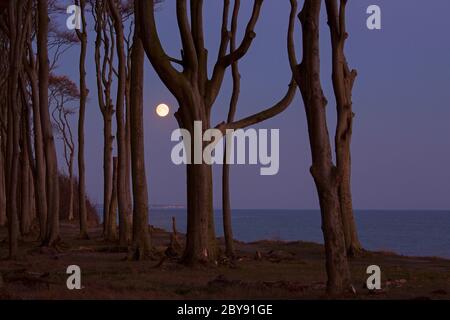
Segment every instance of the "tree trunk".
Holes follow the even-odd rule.
[[[341,183],[339,187],[339,194],[341,210],[341,217],[342,221],[346,247],[348,257],[349,256],[356,256],[362,249],[359,239],[353,210],[350,177],[350,159],[346,160],[347,164],[344,169]],[[351,154],[348,154],[349,159]]]
[[[117,241],[117,200],[118,202],[117,195],[117,188],[118,166],[118,162],[115,156],[113,159],[113,172],[112,189],[111,198],[109,202],[110,203],[108,217],[108,223],[106,227],[106,234],[105,239],[108,241]]]
[[[44,241],[47,231],[47,203],[46,180],[45,172],[46,168],[41,120],[39,102],[39,94],[38,81],[36,73],[36,64],[34,56],[34,52],[30,49],[29,52],[30,66],[27,70],[31,89],[31,93],[33,113],[34,144],[35,164],[36,175],[35,184],[35,204],[39,221],[40,231],[39,240]]]
[[[8,148],[7,152],[8,156],[8,165],[7,194],[6,192],[7,204],[8,232],[9,236],[9,258],[14,259],[17,257],[18,251],[19,223],[18,218],[18,198],[19,164],[19,158],[20,154],[19,147],[20,123],[20,119],[17,113],[12,109],[16,102],[14,97],[15,95],[13,90],[9,90],[11,96],[10,101],[8,123]],[[17,77],[15,82],[17,83]]]
[[[222,200],[223,220],[223,224],[225,244],[225,252],[227,256],[232,259],[235,257],[234,242],[233,237],[231,215],[230,195],[229,188],[229,166],[225,161],[223,165],[222,180]],[[227,150],[225,147],[224,156],[226,160],[227,154]],[[225,144],[229,140],[225,137]]]
[[[80,78],[80,101],[78,127],[78,170],[79,174],[78,189],[78,207],[80,223],[80,238],[85,239],[89,238],[87,228],[86,190],[85,173],[85,164],[84,155],[85,141],[84,132],[85,116],[86,102],[88,94],[88,90],[86,84],[86,75],[85,66],[87,46],[87,30],[85,14],[85,8],[86,0],[80,0],[81,15],[82,21],[82,31],[78,33],[81,43],[79,70]]]
[[[347,37],[345,16],[346,2],[341,1],[339,8],[336,0],[326,0],[326,6],[331,37],[332,49],[332,73],[333,87],[335,95],[338,119],[335,137],[336,155],[336,160],[339,177],[339,192],[341,216],[345,239],[347,254],[351,256],[356,255],[362,248],[358,238],[356,225],[354,219],[351,191],[351,144],[353,121],[354,115],[352,109],[352,91],[357,72],[349,69],[344,50]]]
[[[74,219],[74,211],[73,206],[74,208],[74,188],[73,169],[73,154],[70,155],[69,166],[68,170],[69,172],[69,196],[68,213],[68,217],[69,221],[73,221]]]
[[[110,223],[109,219],[110,211],[110,202],[112,198],[113,182],[112,146],[114,139],[112,135],[112,115],[106,114],[104,117],[104,153],[103,157],[104,179],[104,201],[103,212],[103,225],[105,238],[108,239],[107,229]]]
[[[149,212],[148,203],[148,195],[145,163],[144,140],[143,107],[144,64],[144,52],[139,32],[139,23],[136,23],[131,56],[131,87],[134,89],[130,91],[130,129],[132,126],[131,137],[131,160],[133,196],[133,201],[134,205],[133,212],[133,248],[132,259],[137,260],[142,260],[150,254],[151,246],[151,239],[149,234],[148,219]]]
[[[131,209],[129,184],[126,179],[129,179],[129,174],[127,174],[127,163],[128,161],[125,122],[124,104],[126,89],[126,58],[124,44],[124,35],[121,15],[114,0],[109,0],[109,6],[114,23],[114,28],[116,32],[116,39],[118,62],[118,80],[116,106],[117,137],[118,157],[118,194],[119,216],[119,243],[124,246],[129,244],[131,237],[130,227]]]
[[[48,26],[49,22],[48,11],[48,1],[44,0],[38,0],[38,27],[37,40],[39,67],[39,104],[44,143],[44,149],[46,164],[46,178],[48,213],[48,223],[46,236],[42,245],[53,246],[60,240],[59,231],[59,183],[57,159],[51,122],[48,105],[49,62],[48,59]]]
[[[21,168],[20,172],[21,178],[21,197],[20,195],[21,203],[21,217],[20,224],[21,234],[25,235],[29,234],[31,226],[32,221],[31,212],[31,204],[30,181],[30,174],[31,170],[29,162],[30,158],[28,153],[29,149],[27,145],[28,140],[26,136],[27,134],[25,126],[22,126],[22,139],[21,162]],[[27,120],[24,116],[23,121]]]
[[[295,0],[291,0],[292,9],[291,13],[288,42],[289,57],[295,80],[298,84],[302,94],[307,120],[312,159],[311,173],[315,182],[320,204],[322,220],[322,229],[324,237],[326,260],[326,268],[328,277],[327,290],[330,294],[338,294],[350,290],[350,272],[347,260],[344,237],[340,215],[340,204],[338,192],[339,185],[337,168],[332,164],[332,155],[327,124],[326,109],[327,102],[324,96],[320,79],[320,49],[319,36],[321,1],[306,0],[299,16],[303,33],[303,60],[300,65],[296,62],[294,41],[293,39],[295,15],[297,10],[297,4]]]
[[[212,262],[216,259],[217,249],[214,226],[213,215],[212,192],[212,166],[205,164],[187,164],[187,230],[186,245],[183,260],[186,264],[194,264],[198,262],[207,263]]]
[[[2,134],[1,138],[0,151],[0,227],[5,226],[7,222],[6,215],[6,204],[5,173],[6,172],[5,168],[4,149],[3,144],[4,137]]]

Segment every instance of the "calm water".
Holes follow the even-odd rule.
[[[365,249],[390,251],[405,255],[418,256],[437,256],[450,258],[450,211],[389,211],[364,210],[354,212],[361,241]],[[249,242],[263,239],[292,241],[299,240],[323,243],[323,239],[321,231],[320,212],[316,210],[233,210],[232,218],[234,237],[239,240]],[[182,209],[150,209],[150,224],[171,231],[171,216],[176,217],[177,229],[181,232],[186,232],[186,211]],[[218,236],[222,236],[222,218],[220,209],[215,211],[215,219]]]

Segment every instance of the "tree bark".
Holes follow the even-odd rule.
[[[362,250],[358,237],[353,211],[351,189],[351,144],[353,121],[354,115],[352,109],[352,89],[357,74],[356,70],[350,70],[346,58],[344,50],[347,37],[345,13],[346,13],[346,1],[340,0],[339,10],[336,0],[326,0],[326,6],[330,31],[332,47],[332,73],[333,87],[335,94],[338,122],[335,136],[336,162],[339,169],[339,191],[341,218],[344,232],[347,254],[352,257]]]
[[[345,242],[340,214],[340,204],[338,192],[339,183],[338,170],[333,164],[326,114],[326,106],[327,102],[324,96],[320,80],[320,49],[319,36],[321,1],[306,0],[299,16],[303,33],[303,60],[301,64],[296,63],[295,48],[293,39],[295,16],[297,9],[297,0],[291,0],[292,9],[290,19],[288,43],[289,58],[295,79],[300,88],[304,103],[307,119],[312,159],[311,173],[316,185],[320,204],[322,220],[322,229],[324,237],[326,260],[326,268],[328,277],[327,290],[330,294],[339,294],[347,291],[351,288],[350,274],[345,247]]]
[[[70,155],[68,170],[69,174],[69,198],[68,213],[68,217],[69,221],[73,221],[74,219],[74,186],[73,167],[74,158],[73,160],[73,154]]]
[[[39,104],[39,92],[37,72],[37,68],[34,53],[29,42],[28,44],[29,58],[29,65],[26,66],[26,70],[31,88],[31,94],[33,113],[34,144],[35,164],[36,177],[35,182],[35,204],[39,221],[40,231],[39,240],[44,241],[47,231],[47,208],[46,175],[45,176],[46,167],[44,149],[44,145]]]
[[[6,208],[5,177],[5,161],[4,157],[5,153],[4,144],[4,140],[5,138],[3,134],[1,135],[0,148],[0,226],[5,226],[7,222],[6,215]]]
[[[44,143],[44,149],[46,164],[46,178],[48,213],[48,223],[46,236],[43,242],[44,246],[55,246],[60,239],[59,230],[59,185],[58,168],[56,152],[49,111],[48,100],[49,68],[48,51],[48,26],[49,22],[48,11],[48,1],[44,0],[38,0],[38,25],[37,42],[39,66],[39,104]]]
[[[229,174],[230,168],[227,160],[229,156],[227,153],[228,149],[226,144],[230,143],[229,139],[225,135],[224,140],[224,161],[222,175],[222,200],[223,222],[225,245],[225,253],[229,258],[234,259],[235,253],[233,235],[232,229],[230,195],[229,186]],[[235,115],[240,92],[240,76],[239,72],[238,61],[236,61],[231,65],[232,69],[233,88],[227,120],[227,123],[233,123]],[[230,53],[236,50],[236,43],[237,23],[238,15],[240,8],[240,0],[236,0],[233,11],[231,26]],[[221,31],[226,33],[226,30]]]
[[[144,144],[143,104],[144,66],[144,51],[140,37],[140,24],[137,22],[135,26],[131,56],[131,63],[130,86],[134,89],[130,91],[130,111],[131,145],[131,159],[133,198],[134,207],[133,210],[133,248],[132,259],[137,260],[145,259],[150,254],[151,246],[151,239],[149,234],[148,219],[149,215],[148,200],[148,193],[146,176]],[[135,17],[139,20],[139,15]]]
[[[118,160],[115,156],[113,159],[113,172],[112,189],[111,198],[109,202],[110,203],[108,217],[108,223],[106,227],[106,235],[105,239],[108,241],[117,241],[117,200],[118,202],[117,195],[117,188],[118,166]]]
[[[19,222],[18,212],[19,210],[19,180],[20,144],[21,128],[20,121],[22,110],[21,108],[22,104],[18,101],[19,91],[19,62],[24,53],[25,29],[23,19],[24,5],[23,1],[14,2],[10,1],[8,5],[9,35],[9,62],[8,89],[8,99],[7,140],[6,179],[6,193],[9,242],[9,255],[10,259],[16,259],[18,252]]]
[[[210,165],[202,164],[197,165],[196,164],[187,165],[187,217],[188,215],[187,225],[186,246],[183,258],[184,263],[191,265],[200,262],[207,263],[216,259],[217,251],[217,245],[215,235],[213,216],[212,195],[212,169]]]
[[[20,224],[21,234],[25,235],[29,234],[32,222],[31,211],[30,174],[31,170],[30,163],[29,149],[28,145],[27,132],[25,125],[22,125],[22,133],[21,154],[20,158],[21,166],[20,174],[21,178],[20,191],[21,207]],[[23,106],[24,111],[23,122],[28,120],[26,116],[25,117],[26,108],[27,107]]]
[[[111,200],[113,196],[113,171],[112,146],[114,138],[112,135],[112,116],[104,116],[104,144],[103,157],[104,179],[104,201],[103,214],[104,220],[103,222],[105,238],[107,240],[111,240],[110,235],[110,231],[109,227],[112,222],[110,220],[110,212]]]
[[[124,34],[121,16],[118,8],[114,0],[108,0],[110,9],[114,23],[114,27],[116,34],[116,38],[118,62],[118,80],[116,106],[117,137],[118,157],[118,195],[119,217],[119,241],[120,245],[125,246],[129,244],[131,240],[131,231],[130,226],[131,210],[129,182],[127,184],[127,177],[129,180],[129,174],[127,174],[127,161],[128,163],[127,149],[124,104],[126,89],[126,58],[124,44]]]
[[[79,176],[78,187],[78,207],[80,223],[80,238],[85,239],[89,238],[88,234],[87,225],[86,191],[85,172],[85,161],[84,157],[85,141],[84,133],[85,121],[85,116],[86,102],[88,94],[88,91],[86,83],[86,72],[85,68],[87,45],[87,30],[85,12],[86,0],[78,0],[81,10],[82,30],[77,32],[81,44],[79,68],[80,80],[80,104],[79,109],[78,132],[78,172]]]

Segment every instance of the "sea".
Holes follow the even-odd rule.
[[[410,256],[426,256],[450,258],[450,211],[416,210],[355,210],[355,218],[361,243],[365,249],[377,251],[393,252],[398,254]],[[234,238],[244,242],[251,242],[261,240],[300,241],[323,243],[320,214],[320,210],[285,210],[265,209],[249,210],[232,210],[232,221]],[[149,224],[171,231],[172,223],[172,217],[176,217],[177,231],[186,232],[186,209],[164,209],[150,209]],[[221,210],[215,210],[215,223],[218,237],[223,235]]]

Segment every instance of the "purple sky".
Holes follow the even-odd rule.
[[[354,110],[356,114],[353,139],[353,185],[354,207],[362,209],[449,209],[450,203],[450,63],[449,18],[450,0],[383,0],[350,0],[348,4],[348,30],[347,55],[350,66],[357,69],[359,74],[354,89]],[[261,124],[257,128],[280,128],[280,170],[277,176],[259,176],[259,166],[231,166],[232,204],[233,208],[318,208],[318,203],[313,181],[309,173],[311,162],[303,104],[298,93],[296,100],[288,110],[276,118]],[[256,30],[257,36],[249,53],[241,62],[242,85],[237,117],[242,117],[270,105],[284,95],[290,77],[286,49],[286,33],[290,6],[288,0],[265,0]],[[157,77],[146,61],[145,106],[146,161],[150,203],[155,204],[185,204],[185,167],[172,165],[170,153],[174,143],[170,141],[170,133],[178,126],[172,116],[162,119],[155,116],[155,106],[162,102],[171,105],[171,115],[177,107],[175,100]],[[102,119],[97,103],[93,57],[94,32],[89,34],[88,84],[90,91],[86,125],[87,185],[89,196],[97,203],[102,203]],[[157,12],[158,28],[166,50],[173,56],[179,56],[180,46],[173,1],[167,0]],[[322,81],[328,102],[330,134],[334,134],[335,118],[335,104],[331,87],[329,30],[322,18]],[[206,42],[212,59],[216,56],[220,33],[221,1],[205,1]],[[213,123],[225,120],[230,92],[230,79],[228,75],[213,113]],[[57,73],[65,73],[78,82],[77,65],[78,46],[66,54]],[[372,4],[378,4],[382,10],[382,30],[369,31],[366,27],[366,8]],[[240,35],[251,12],[252,1],[242,1]],[[215,206],[220,208],[220,189],[221,167],[215,166]],[[296,39],[299,57],[301,53],[301,33],[297,32]]]

